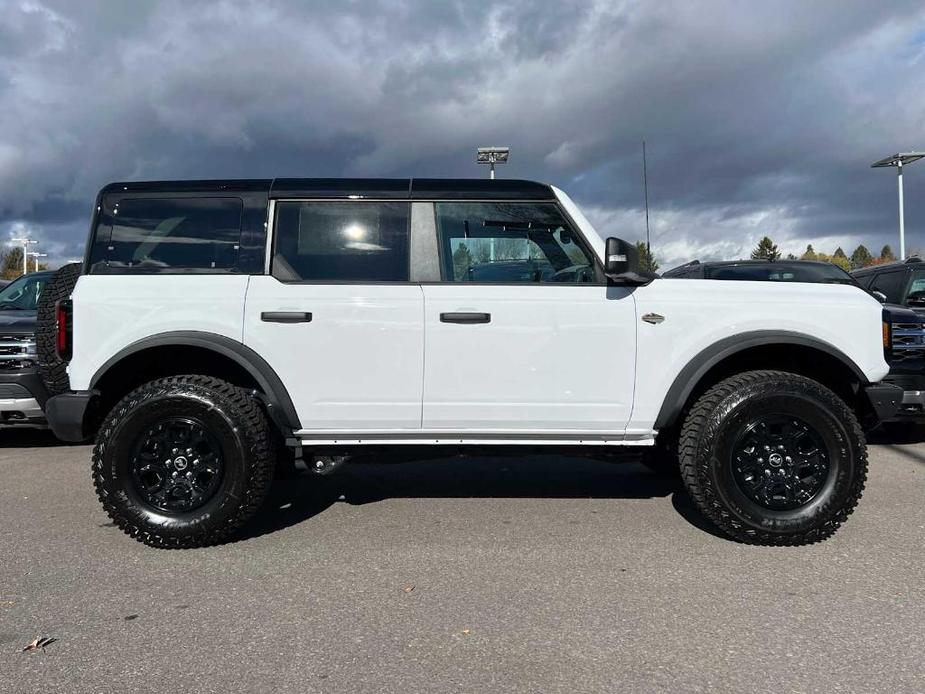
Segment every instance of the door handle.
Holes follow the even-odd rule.
[[[440,321],[444,323],[475,324],[489,323],[491,320],[491,313],[469,312],[448,312],[440,314]]]
[[[260,317],[263,322],[289,323],[303,323],[312,321],[312,313],[308,312],[272,311],[268,312],[261,312]]]

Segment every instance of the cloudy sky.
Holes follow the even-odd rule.
[[[664,268],[691,258],[741,258],[767,233],[786,251],[852,249],[861,241],[876,252],[886,242],[897,248],[896,181],[892,171],[869,169],[871,161],[899,150],[925,149],[925,10],[921,1],[649,2],[372,0],[211,2],[119,0],[0,0],[0,239],[29,232],[56,263],[81,254],[95,190],[111,180],[296,176],[484,176],[473,160],[476,145],[510,145],[513,157],[501,175],[545,180],[569,191],[601,231],[633,240],[644,237],[641,143],[647,140],[653,248]],[[925,160],[906,171],[907,246],[925,250]]]

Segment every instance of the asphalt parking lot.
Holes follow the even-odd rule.
[[[554,692],[593,691],[925,692],[925,508],[925,443],[883,441],[871,447],[871,480],[858,511],[831,541],[805,548],[763,548],[738,545],[715,535],[696,517],[676,483],[639,467],[549,456],[524,459],[456,458],[434,463],[347,466],[335,476],[279,482],[267,507],[243,539],[204,550],[166,551],[144,547],[112,526],[95,499],[88,474],[89,447],[56,445],[49,434],[7,430],[0,436],[0,691],[47,691]],[[20,652],[36,636],[57,639],[42,652]]]

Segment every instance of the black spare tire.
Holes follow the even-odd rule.
[[[36,332],[37,369],[50,397],[70,390],[67,372],[67,363],[58,356],[56,349],[57,328],[56,313],[56,303],[70,296],[82,271],[82,263],[72,263],[63,266],[55,273],[40,294],[37,306]]]

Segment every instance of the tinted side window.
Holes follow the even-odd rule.
[[[272,274],[282,281],[407,281],[409,277],[409,223],[410,203],[400,202],[279,202],[276,208],[276,225]]]
[[[874,274],[869,274],[864,276],[855,276],[855,278],[862,287],[869,290],[872,280],[874,279]]]
[[[594,257],[581,238],[571,227],[556,205],[551,203],[436,203],[436,222],[443,266],[443,280],[457,282],[546,283],[580,284],[597,282],[597,275]]]
[[[243,204],[239,198],[164,198],[160,199],[126,198],[116,203],[107,219],[100,219],[94,246],[91,271],[103,271],[107,268],[127,268],[143,270],[184,269],[225,270],[235,267],[240,239]]]
[[[870,286],[870,290],[882,292],[886,296],[889,303],[902,303],[902,291],[904,287],[906,275],[904,271],[878,273]]]

